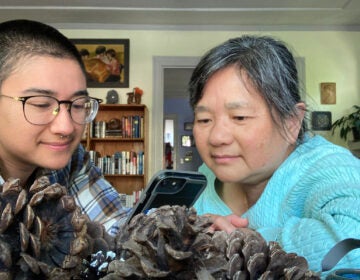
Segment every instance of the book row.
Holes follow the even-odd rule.
[[[144,138],[144,120],[143,116],[134,115],[136,116],[124,116],[119,119],[112,119],[109,121],[95,121],[91,123],[89,129],[90,137],[95,138],[117,137],[126,138]]]
[[[104,175],[108,174],[113,175],[144,175],[144,153],[141,151],[137,153],[133,151],[122,151],[116,152],[112,155],[101,156],[98,152],[91,150],[89,152],[91,160],[95,163],[96,166],[100,168]]]
[[[131,194],[130,195],[126,194],[119,194],[122,202],[122,205],[128,208],[131,208],[136,204],[140,197],[142,193],[142,190],[138,191],[135,191]]]

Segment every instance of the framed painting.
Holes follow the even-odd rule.
[[[75,45],[80,53],[85,65],[86,73],[87,71],[87,86],[91,88],[129,88],[129,39],[72,39],[72,41]]]
[[[330,111],[316,111],[312,112],[312,129],[315,130],[331,130],[332,122],[332,115]]]
[[[185,122],[184,125],[184,130],[187,131],[191,131],[193,128],[193,122]]]

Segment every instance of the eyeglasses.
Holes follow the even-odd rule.
[[[79,97],[71,101],[65,100],[59,100],[51,96],[37,95],[39,96],[15,97],[0,94],[0,97],[5,97],[10,98],[23,103],[23,111],[25,119],[30,123],[36,125],[45,125],[51,123],[56,117],[60,111],[60,105],[65,104],[70,115],[73,121],[78,124],[85,124],[93,121],[98,111],[99,105],[103,101],[99,99],[86,96]]]

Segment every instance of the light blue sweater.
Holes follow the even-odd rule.
[[[347,149],[334,145],[320,136],[308,137],[305,143],[298,146],[272,176],[260,198],[243,216],[249,220],[249,227],[259,231],[267,241],[273,240],[278,241],[285,251],[294,252],[306,258],[309,263],[310,269],[314,271],[321,271],[321,262],[325,254],[339,241],[349,237],[360,238],[360,160],[353,156]],[[198,170],[206,175],[208,182],[207,187],[194,205],[199,214],[211,213],[225,215],[231,214],[231,210],[227,207],[217,194],[214,187],[215,176],[204,163]],[[336,268],[360,268],[360,249],[356,249],[345,256]]]

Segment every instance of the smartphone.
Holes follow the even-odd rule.
[[[190,171],[161,170],[152,177],[139,199],[133,208],[127,220],[127,223],[136,215],[140,213],[146,213],[153,209],[157,208],[164,205],[179,205],[189,207],[191,207],[205,188],[207,183],[206,177],[202,173]]]

